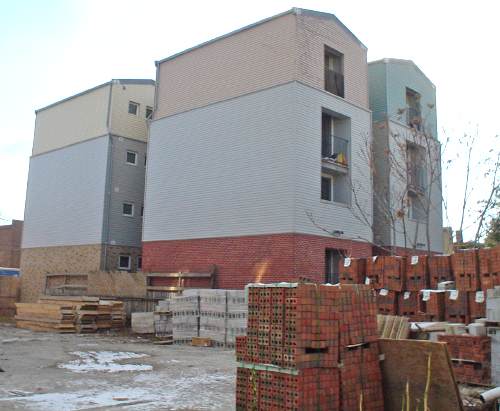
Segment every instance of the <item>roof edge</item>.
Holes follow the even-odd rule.
[[[260,25],[289,14],[302,15],[307,15],[315,17],[327,18],[332,19],[352,37],[356,41],[367,51],[367,47],[343,24],[334,14],[295,7],[288,10],[266,18],[242,27],[227,33],[181,51],[160,60],[155,60],[155,67],[163,63],[200,48],[216,42],[247,30],[251,29]]]
[[[383,58],[381,59],[376,60],[369,62],[368,61],[368,65],[377,64],[384,64],[393,63],[410,65],[417,69],[417,70],[435,89],[436,87],[435,85],[413,60],[402,59],[394,58]]]
[[[91,88],[70,96],[57,101],[41,108],[35,110],[35,115],[39,112],[53,107],[57,105],[70,100],[81,96],[99,89],[105,87],[109,86],[112,84],[149,84],[154,86],[155,81],[150,79],[113,79],[107,82]]]

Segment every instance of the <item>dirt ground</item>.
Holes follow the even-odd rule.
[[[156,346],[150,341],[139,337],[108,334],[90,334],[86,335],[42,333],[18,329],[9,324],[0,324],[0,380],[0,410],[103,410],[114,409],[137,410],[234,410],[235,372],[236,365],[234,351],[215,348],[200,348],[176,345],[170,346]]]

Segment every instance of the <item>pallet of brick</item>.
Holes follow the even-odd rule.
[[[363,282],[365,284],[370,284],[373,288],[378,289],[383,287],[383,283],[384,279],[383,277],[384,273],[384,256],[374,256],[366,259],[366,276]]]
[[[467,250],[458,251],[451,256],[452,268],[453,273],[457,290],[464,291],[475,291],[480,289],[481,285],[479,279],[478,250],[474,249],[469,249]]]
[[[410,291],[419,291],[423,289],[427,289],[429,286],[429,279],[428,260],[427,256],[413,256],[406,258],[406,286],[405,290]]]
[[[478,319],[486,317],[486,297],[484,291],[478,291],[474,292],[467,292],[468,300],[469,317],[469,321],[472,322]]]
[[[418,301],[419,293],[415,291],[405,291],[398,294],[398,299],[397,306],[398,310],[397,314],[400,316],[406,317],[413,321],[417,319],[418,310],[419,308]]]
[[[419,307],[417,316],[420,321],[443,321],[445,317],[445,291],[435,290],[421,290],[419,293],[419,297],[418,301]]]
[[[440,342],[446,342],[451,358],[456,381],[463,383],[486,385],[490,384],[491,362],[491,339],[487,336],[472,336],[468,334],[454,335],[445,334],[438,337]]]
[[[225,341],[226,347],[234,347],[238,336],[242,336],[246,334],[247,326],[247,309],[242,311],[231,311],[226,314],[226,337]]]
[[[400,292],[406,290],[406,258],[398,256],[386,256],[380,257],[383,262],[383,275],[382,280],[383,288],[393,291],[397,291]]]
[[[365,282],[366,272],[366,259],[362,258],[345,258],[339,262],[339,282],[342,284],[362,284]]]
[[[496,287],[492,289],[488,289],[486,293],[486,317],[488,322],[493,323],[500,323],[500,286],[496,286]]]
[[[454,278],[451,267],[451,255],[432,255],[427,257],[427,262],[428,266],[429,274],[430,289],[438,289],[438,283],[449,281],[453,281]]]
[[[207,338],[211,340],[217,345],[224,345],[226,337],[225,333],[226,327],[227,297],[226,290],[214,289],[200,289],[198,294],[199,296],[199,337]]]
[[[384,288],[377,291],[376,300],[377,301],[378,313],[384,315],[397,315],[398,311],[398,292],[389,290]]]
[[[453,323],[460,323],[467,324],[470,322],[469,309],[469,301],[468,292],[456,290],[449,290],[445,292],[445,317],[446,321]]]
[[[488,289],[492,289],[496,286],[500,285],[500,246],[497,246],[493,248],[486,248],[478,250],[479,271],[481,288],[484,292]]]
[[[76,331],[75,326],[75,315],[73,307],[60,304],[40,303],[16,303],[16,313],[15,318],[17,328],[23,328],[30,329],[34,331],[50,331],[62,333],[73,333]]]
[[[153,312],[154,323],[154,327],[155,337],[159,340],[170,343],[174,342],[173,341],[173,328],[172,315],[171,311],[156,307],[158,308]]]
[[[299,410],[309,411],[324,410],[339,411],[348,409],[340,407],[339,374],[337,369],[314,368],[297,370],[282,369],[278,367],[247,364],[239,364],[237,369],[236,388],[236,411],[267,410],[282,410],[286,411]]]

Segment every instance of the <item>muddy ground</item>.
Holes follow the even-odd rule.
[[[215,348],[199,348],[187,346],[154,346],[150,340],[131,336],[112,334],[64,335],[17,329],[10,324],[0,324],[0,366],[4,372],[0,372],[0,410],[106,410],[110,409],[139,410],[234,410],[235,370],[236,365],[234,351]]]

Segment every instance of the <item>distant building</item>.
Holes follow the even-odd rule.
[[[442,209],[440,145],[437,135],[436,104],[435,86],[412,61],[387,58],[368,64],[370,95],[370,107],[373,113],[373,157],[374,177],[373,182],[374,204],[374,241],[386,249],[392,249],[400,253],[408,252],[408,249],[423,252],[431,251],[439,253],[443,251],[442,230]]]
[[[367,256],[372,254],[372,189],[369,166],[357,155],[371,137],[371,116],[368,103],[367,49],[353,33],[332,14],[300,9],[292,9],[157,62],[157,88],[155,114],[150,131],[143,240],[145,270],[155,272],[186,271],[203,272],[212,264],[217,265],[217,286],[223,288],[240,288],[252,281],[286,281],[302,276],[328,282],[337,282],[338,262],[343,255]],[[357,204],[363,209],[365,220],[355,217]]]
[[[0,225],[0,267],[11,268],[20,268],[20,258],[21,242],[23,226],[23,221],[13,219],[11,225]]]
[[[43,286],[44,276],[48,273],[84,273],[102,270],[121,270],[134,271],[141,268],[141,237],[148,120],[152,115],[154,96],[154,82],[150,80],[113,80],[36,111],[35,131],[27,189],[21,265],[22,281],[22,300],[35,299]]]

